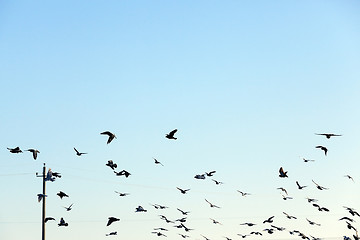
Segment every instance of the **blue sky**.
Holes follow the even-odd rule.
[[[0,77],[3,88],[0,97],[1,115],[0,188],[1,192],[0,239],[39,239],[41,235],[41,205],[36,196],[41,190],[41,180],[35,177],[35,172],[41,172],[43,163],[64,176],[47,185],[47,215],[55,217],[57,222],[47,222],[47,238],[52,239],[158,239],[152,228],[165,227],[170,231],[164,232],[170,239],[183,239],[177,234],[185,232],[166,223],[157,216],[162,214],[173,220],[183,217],[176,208],[191,211],[185,225],[195,230],[189,232],[190,239],[204,239],[201,234],[211,239],[240,238],[237,234],[249,234],[252,230],[264,232],[261,239],[300,239],[284,231],[269,235],[261,230],[269,226],[261,222],[274,214],[274,225],[325,239],[339,239],[354,232],[346,228],[346,223],[337,220],[348,215],[343,205],[360,210],[358,138],[360,115],[358,110],[360,83],[360,30],[359,3],[354,1],[124,1],[90,2],[2,1],[0,5]],[[116,177],[105,164],[110,158],[119,165],[118,170],[126,169],[133,174],[128,178]],[[18,146],[24,150],[31,148],[40,149],[38,159],[34,161],[30,153],[12,154],[5,148]],[[197,180],[193,176],[212,170],[218,171],[212,178],[225,183],[218,186],[211,179]],[[330,213],[319,212],[306,201],[306,197],[317,197],[319,205],[329,207]],[[118,137],[109,145],[100,133],[108,129]],[[284,201],[277,187],[285,187],[293,199]],[[165,139],[165,134],[176,128],[178,141]],[[328,139],[313,133],[338,133],[344,136]],[[277,173],[281,165],[288,172],[290,178],[280,179]],[[104,226],[111,215],[122,219],[108,227]],[[55,194],[60,190],[69,194],[70,198],[60,200]],[[312,179],[330,190],[321,192],[315,188]],[[66,228],[56,226],[62,216],[70,225]],[[329,148],[328,157],[316,148],[318,144]],[[165,204],[169,209],[157,210],[149,204]],[[284,218],[283,211],[298,217],[295,221]],[[147,209],[147,213],[135,213],[135,208],[140,205]],[[89,154],[77,158],[73,147]],[[319,227],[308,225],[306,218],[323,224]],[[258,223],[252,229],[238,224],[244,222]],[[192,189],[185,195],[180,194],[176,187]],[[129,196],[121,198],[113,191],[130,192]],[[222,208],[213,209],[205,202],[205,198]],[[296,188],[295,180],[308,187],[301,191]],[[245,199],[235,190],[252,193]],[[67,213],[63,207],[74,203],[73,210]],[[214,225],[209,218],[218,219],[224,225]],[[104,236],[111,231],[117,231],[119,236]],[[317,160],[310,163],[302,162],[303,157]],[[355,183],[345,178],[345,173],[353,176]],[[154,165],[153,156],[165,165]]]

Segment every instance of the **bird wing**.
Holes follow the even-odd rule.
[[[173,136],[177,131],[177,129],[175,129],[168,134],[171,136]]]

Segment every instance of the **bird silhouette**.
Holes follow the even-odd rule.
[[[242,225],[246,225],[250,227],[255,226],[253,225],[257,225],[255,224],[250,222],[247,222],[239,224]]]
[[[307,218],[306,219],[310,225],[314,225],[321,226],[321,224],[317,223],[312,221]]]
[[[211,206],[209,207],[216,208],[221,208],[218,206],[213,204],[206,199],[204,200]]]
[[[55,222],[55,218],[51,217],[46,217],[44,220],[45,223],[51,220],[54,220]]]
[[[198,174],[194,176],[195,179],[199,179],[204,180],[206,178],[205,175],[206,174]]]
[[[209,172],[205,172],[206,176],[210,177],[214,175],[216,172],[217,171],[211,171]]]
[[[299,190],[301,190],[306,187],[308,186],[301,186],[298,181],[296,181],[296,185],[297,185]]]
[[[184,211],[178,208],[176,209],[181,212],[183,215],[186,215],[191,212],[187,211]]]
[[[288,195],[288,193],[286,189],[282,187],[278,187],[280,188],[276,188],[282,191],[287,195]]]
[[[219,185],[224,183],[213,179],[211,180],[214,181],[216,185]]]
[[[316,186],[319,190],[328,190],[328,188],[324,188],[326,187],[321,186],[315,182],[314,181],[313,179],[312,181]]]
[[[65,211],[71,211],[72,209],[73,204],[72,204],[68,207],[63,207],[67,210]]]
[[[174,137],[174,135],[177,131],[177,129],[175,129],[173,130],[167,134],[166,133],[166,138],[171,139],[177,140],[176,139],[178,138]]]
[[[252,195],[249,193],[243,192],[239,190],[236,191],[238,192],[244,197],[248,195]]]
[[[33,155],[33,159],[36,160],[37,158],[38,153],[40,153],[40,151],[36,149],[28,149],[25,151],[28,151],[32,153]]]
[[[99,134],[106,135],[108,136],[107,144],[111,143],[112,142],[114,138],[116,138],[115,134],[114,134],[109,131],[106,131]]]
[[[324,151],[325,156],[327,156],[328,149],[326,147],[319,145],[314,148],[318,148]]]
[[[280,167],[279,172],[279,177],[283,178],[288,177],[287,175],[287,171],[284,171],[282,167]]]
[[[119,194],[120,198],[121,197],[129,195],[129,193],[123,193],[116,191],[114,192],[118,194]]]
[[[273,223],[273,218],[276,216],[272,216],[267,219],[263,221],[263,224],[268,223]]]
[[[108,226],[112,224],[114,222],[119,221],[121,220],[115,217],[108,217],[108,221],[106,226]]]
[[[117,176],[123,176],[123,175],[127,178],[131,175],[128,171],[124,170],[123,170],[119,172],[114,171],[114,172],[116,175]]]
[[[282,195],[283,200],[294,199],[292,197],[288,196]]]
[[[189,191],[191,189],[182,189],[178,187],[176,187],[182,194],[186,194],[188,190]]]
[[[61,191],[56,194],[62,199],[64,197],[69,197],[67,194]]]
[[[155,158],[153,158],[156,165],[157,164],[164,166],[164,165]]]
[[[61,217],[60,221],[58,225],[59,226],[66,226],[64,227],[68,226],[68,222],[67,224],[64,219]]]
[[[135,211],[136,212],[147,212],[147,210],[145,210],[142,206],[138,206]]]
[[[307,162],[305,163],[309,162],[313,162],[316,161],[312,159],[308,159],[302,158],[304,162]]]
[[[354,182],[354,179],[349,175],[344,175],[344,177],[346,177]]]
[[[22,150],[18,147],[14,148],[6,148],[12,153],[22,153]]]
[[[84,154],[88,154],[87,153],[79,152],[75,147],[73,148],[75,151],[77,156],[80,156]]]
[[[328,139],[332,138],[330,137],[338,136],[342,136],[342,135],[330,133],[320,133],[322,134],[315,133],[316,135],[320,135],[324,136]]]
[[[160,232],[151,232],[157,235],[157,236],[161,236],[168,237],[166,235]]]
[[[108,234],[105,235],[107,236],[117,235],[117,234],[116,230],[115,232],[111,232]]]
[[[47,195],[41,194],[37,194],[38,198],[38,202],[39,202],[45,197],[47,197]]]
[[[297,219],[297,217],[293,216],[290,215],[285,212],[282,213],[289,219]]]
[[[112,161],[113,160],[108,160],[108,163],[104,165],[109,166],[113,171],[116,167],[117,169],[117,164]]]
[[[214,219],[210,218],[210,221],[211,219],[213,223],[216,224],[222,225],[220,222]]]
[[[309,197],[306,198],[309,203],[318,201],[319,200],[312,198],[307,198]]]

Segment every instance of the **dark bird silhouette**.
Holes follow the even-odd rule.
[[[111,232],[108,234],[106,234],[106,236],[117,235],[117,234],[116,230],[115,232]]]
[[[69,197],[67,194],[61,191],[56,194],[62,199],[64,197]]]
[[[189,191],[191,189],[185,189],[185,190],[178,187],[176,187],[182,194],[186,194],[188,190]]]
[[[269,234],[273,234],[274,233],[274,229],[270,228],[265,229],[262,231],[265,231]]]
[[[206,178],[205,175],[206,174],[198,174],[194,176],[195,179],[199,179],[204,180]]]
[[[354,182],[354,179],[349,175],[344,175],[344,177],[346,177]]]
[[[292,197],[288,196],[282,195],[283,200],[294,199]]]
[[[279,172],[279,177],[283,178],[288,177],[287,175],[287,171],[284,171],[282,167],[280,167]]]
[[[319,201],[317,199],[309,198],[308,197],[306,198],[309,203]]]
[[[354,220],[348,217],[343,217],[339,219],[339,221],[344,220],[351,222],[356,222]]]
[[[240,234],[236,234],[242,238],[246,238],[247,236],[251,236],[246,234],[247,235]]]
[[[301,186],[298,181],[296,181],[296,185],[297,185],[299,190],[301,190],[306,187],[308,186]]]
[[[112,224],[114,222],[119,221],[121,220],[115,217],[108,217],[108,221],[106,226],[108,226]]]
[[[286,193],[287,196],[288,194],[288,193],[286,189],[282,187],[278,187],[280,188],[276,188]]]
[[[174,137],[174,135],[177,131],[177,129],[175,129],[173,130],[167,134],[166,133],[166,138],[171,139],[177,140],[176,139],[178,138]]]
[[[285,212],[282,213],[289,219],[298,219],[294,216],[292,216],[288,214]]]
[[[55,172],[53,172],[52,175],[54,177],[61,178],[61,173]]]
[[[318,211],[324,211],[329,212],[329,209],[325,208],[326,207],[321,207],[317,204],[313,204],[313,206],[318,208]]]
[[[244,197],[248,195],[252,195],[249,193],[243,192],[239,190],[236,190]]]
[[[217,171],[211,171],[209,172],[205,172],[206,176],[210,177],[214,175],[216,172]]]
[[[338,136],[342,136],[342,135],[330,133],[323,133],[321,134],[315,133],[316,135],[320,135],[324,136],[328,139],[332,138],[330,137]]]
[[[87,153],[79,152],[74,146],[74,149],[76,153],[77,156],[80,156],[84,154],[88,154]]]
[[[347,225],[347,228],[351,230],[352,229],[357,232],[357,229],[352,225],[350,225],[352,224],[346,221]]]
[[[165,166],[155,158],[153,158],[155,162],[155,164],[159,164],[163,166]]]
[[[246,223],[242,223],[239,225],[246,225],[250,227],[255,225],[257,224],[247,222]]]
[[[38,202],[39,202],[45,197],[47,197],[47,195],[41,194],[37,194],[38,198]]]
[[[184,218],[177,219],[174,221],[182,222],[186,222],[187,220],[187,218],[186,217],[182,217]]]
[[[123,170],[119,172],[114,171],[114,172],[116,175],[117,176],[122,176],[123,175],[127,178],[131,175],[128,171],[124,170]]]
[[[306,219],[310,225],[314,225],[321,226],[321,224],[317,223],[312,221],[307,218]]]
[[[224,183],[213,179],[211,180],[214,181],[216,185],[219,185]]]
[[[315,182],[314,181],[313,179],[312,181],[316,186],[319,190],[328,190],[328,188],[324,188],[326,187],[321,186]]]
[[[210,221],[211,219],[213,223],[216,224],[222,225],[220,222],[214,219],[210,218]]]
[[[115,134],[114,134],[109,131],[106,131],[99,134],[106,135],[108,136],[107,144],[108,144],[115,138],[116,138]]]
[[[194,229],[187,228],[183,223],[182,223],[180,224],[187,233],[189,231]]]
[[[326,147],[319,145],[315,147],[318,148],[324,151],[325,156],[327,156],[328,149]]]
[[[220,207],[213,204],[206,199],[204,200],[211,206],[209,207],[216,208],[220,208]]]
[[[66,226],[64,227],[68,226],[68,222],[67,224],[63,218],[61,218],[59,223],[58,226]]]
[[[136,212],[147,212],[147,210],[145,210],[142,206],[138,206],[135,211]]]
[[[117,169],[117,164],[112,161],[113,160],[108,160],[108,163],[104,165],[109,166],[113,171],[116,167]]]
[[[73,204],[72,204],[68,207],[63,207],[67,210],[65,211],[71,211],[72,209]]]
[[[161,227],[159,228],[154,228],[154,230],[165,231],[169,231],[166,229]]]
[[[305,163],[306,161],[306,163],[311,161],[312,162],[316,161],[312,159],[308,159],[302,158]]]
[[[251,232],[250,233],[250,234],[259,235],[263,236],[262,235],[262,233],[258,232],[253,232],[255,231]]]
[[[167,237],[167,236],[160,232],[151,232],[157,235],[158,236],[162,236]]]
[[[46,217],[44,220],[45,224],[47,221],[54,220],[55,222],[55,218],[51,217]]]
[[[36,160],[37,158],[38,153],[40,153],[39,150],[35,149],[28,149],[25,151],[28,151],[32,153],[33,155],[33,159]]]
[[[6,148],[12,153],[22,153],[22,150],[18,147],[14,148]]]
[[[181,233],[177,234],[184,238],[188,238],[190,236],[183,234],[179,234]]]
[[[203,235],[200,235],[204,238],[206,239],[204,240],[211,240]]]
[[[187,211],[184,211],[178,208],[176,209],[181,212],[183,215],[186,215],[191,212]]]
[[[273,223],[273,218],[276,216],[272,216],[267,219],[263,221],[263,224],[268,223]]]
[[[120,195],[118,196],[122,196],[121,197],[129,195],[129,193],[123,193],[116,191],[114,192]]]
[[[349,210],[349,212],[352,216],[356,216],[355,215],[360,217],[360,214],[354,209],[349,207],[345,207],[344,205],[344,207],[348,212]]]

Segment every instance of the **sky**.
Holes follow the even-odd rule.
[[[36,196],[42,192],[42,180],[35,175],[41,173],[44,164],[54,172],[60,172],[62,177],[46,184],[46,215],[57,219],[46,223],[46,239],[109,239],[148,240],[165,238],[152,233],[159,227],[169,229],[161,232],[169,239],[184,239],[178,234],[187,234],[190,239],[242,239],[238,234],[248,234],[252,231],[260,231],[263,236],[250,235],[246,239],[301,239],[296,235],[290,235],[289,231],[298,230],[306,235],[326,239],[338,239],[355,234],[340,218],[345,216],[354,218],[353,227],[359,228],[360,217],[352,217],[344,206],[360,211],[360,155],[358,142],[360,115],[358,104],[360,100],[360,3],[356,1],[136,1],[0,1],[0,67],[1,93],[0,188],[1,194],[0,239],[41,239],[41,205]],[[174,227],[178,222],[168,224],[158,216],[163,215],[172,221],[184,217],[177,208],[190,212],[184,225],[192,230],[188,232]],[[287,229],[269,234],[262,230],[271,226],[262,222],[274,215],[273,225]],[[112,159],[118,166],[116,171],[127,170],[132,174],[128,177],[118,176],[105,164]],[[328,208],[330,212],[321,212],[307,202],[306,197],[317,199],[320,206]],[[195,175],[216,170],[214,176],[195,180]],[[108,144],[103,131],[110,131],[118,137]],[[314,133],[333,133],[343,135],[327,139]],[[292,198],[284,201],[279,187],[284,187]],[[164,138],[172,129],[178,129],[175,140]],[[35,161],[27,150],[31,148],[41,151]],[[121,220],[106,227],[108,217],[116,217]],[[24,153],[14,154],[7,150],[19,146]],[[279,167],[287,171],[288,178],[279,178]],[[58,227],[61,216],[68,222],[69,227]],[[319,191],[311,180],[330,189]],[[61,199],[55,194],[61,190],[70,196]],[[73,147],[88,154],[77,157]],[[327,156],[318,148],[318,144],[328,148]],[[155,209],[152,204],[165,205],[167,209]],[[289,221],[282,212],[298,217]],[[308,187],[297,190],[296,181]],[[246,222],[256,223],[253,227],[239,225]],[[139,205],[148,212],[134,212]],[[191,190],[182,195],[177,187]],[[212,209],[205,199],[220,207]],[[312,220],[322,226],[310,225],[306,219]],[[130,193],[121,198],[115,191]],[[74,208],[68,212],[64,208],[71,204]],[[244,198],[238,191],[251,193]],[[153,158],[159,160],[164,166],[155,164]],[[303,158],[316,160],[306,164]],[[116,230],[117,236],[105,236]],[[217,186],[213,180],[224,182]],[[219,221],[222,225],[213,223],[211,219]]]

